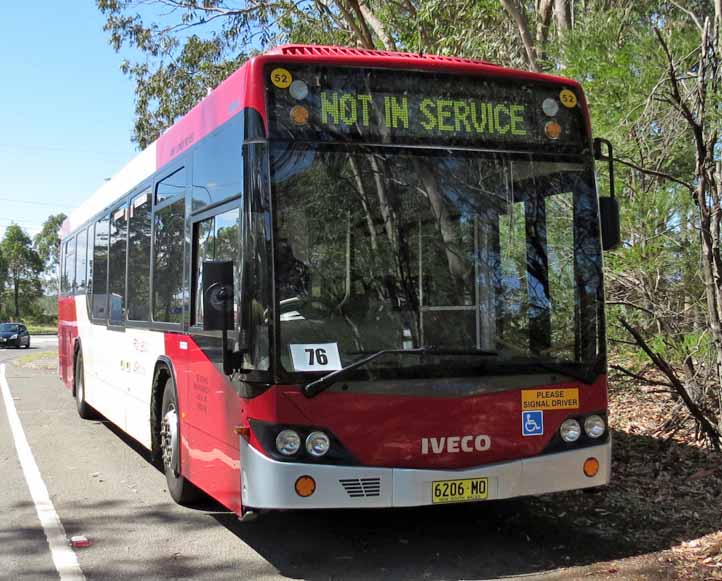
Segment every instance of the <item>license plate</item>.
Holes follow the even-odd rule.
[[[432,503],[442,503],[465,502],[471,501],[484,500],[488,498],[488,477],[479,478],[452,480],[432,481]]]

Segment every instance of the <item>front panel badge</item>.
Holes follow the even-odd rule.
[[[533,411],[526,411],[522,412],[522,436],[539,436],[543,435],[543,411],[537,410]]]

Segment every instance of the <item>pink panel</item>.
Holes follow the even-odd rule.
[[[247,83],[247,65],[244,65],[224,81],[204,99],[157,140],[156,151],[156,169],[160,169],[164,165],[185,151],[243,109],[244,87]]]

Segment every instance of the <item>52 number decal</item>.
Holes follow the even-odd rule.
[[[292,81],[292,74],[288,70],[279,67],[272,70],[271,75],[271,81],[273,85],[279,88],[283,89],[287,88],[291,85]]]
[[[328,364],[328,358],[326,350],[327,349],[318,348],[314,349],[307,349],[303,350],[308,354],[308,365],[311,366],[317,365],[324,366]]]

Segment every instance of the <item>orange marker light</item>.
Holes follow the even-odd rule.
[[[308,121],[310,114],[307,108],[301,105],[297,105],[291,108],[290,113],[291,120],[297,125],[305,125]]]
[[[546,123],[544,128],[546,136],[551,139],[555,140],[559,138],[562,130],[561,125],[557,121],[551,120]]]
[[[295,483],[295,490],[298,495],[305,498],[311,496],[315,492],[316,488],[316,484],[314,479],[310,476],[305,475],[298,478]]]
[[[246,426],[236,426],[234,429],[235,433],[239,435],[247,441],[251,440],[250,439],[250,428]]]
[[[593,457],[586,459],[583,465],[583,471],[586,476],[591,478],[597,475],[600,466],[599,462],[596,458]]]

